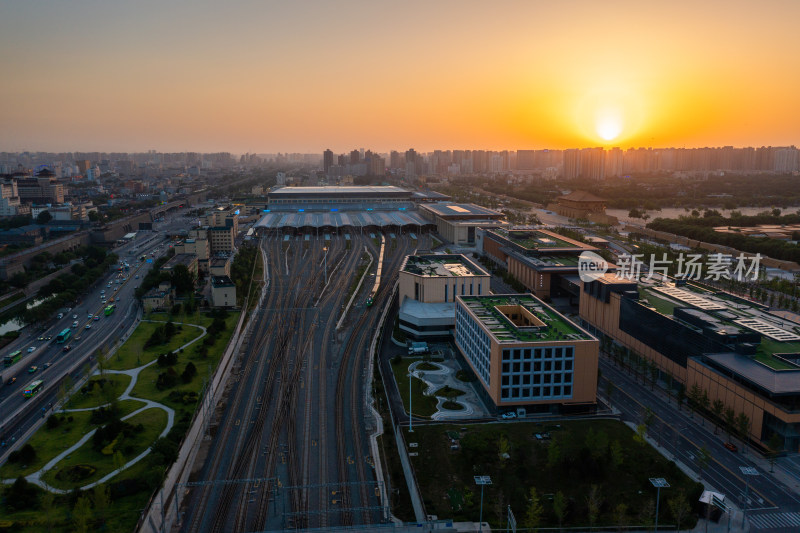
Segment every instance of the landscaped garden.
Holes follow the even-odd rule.
[[[407,443],[417,443],[416,454],[411,459],[422,494],[426,513],[461,521],[478,521],[481,488],[473,480],[474,475],[490,476],[492,484],[485,487],[483,516],[493,527],[504,528],[506,524],[506,508],[510,505],[521,527],[581,527],[634,525],[649,526],[654,522],[656,493],[648,478],[665,477],[672,487],[661,491],[660,524],[692,528],[698,519],[694,507],[702,491],[702,485],[694,482],[648,445],[635,439],[635,433],[622,423],[610,420],[597,420],[542,424],[522,422],[463,426],[455,425],[415,426],[413,434],[404,429]]]

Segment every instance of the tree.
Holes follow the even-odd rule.
[[[531,487],[529,492],[528,503],[525,518],[525,526],[530,529],[536,530],[540,526],[542,515],[544,510],[535,487]]]
[[[68,397],[73,385],[71,376],[67,373],[61,381],[59,385],[58,392],[58,401],[61,405],[62,409],[62,415],[66,406],[66,401]]]
[[[92,511],[88,497],[82,496],[77,500],[72,514],[75,522],[75,528],[78,533],[88,533],[88,525],[92,515]]]
[[[701,402],[702,392],[701,388],[697,384],[693,384],[691,388],[689,394],[689,403],[691,415],[693,419],[694,410],[696,410]]]
[[[722,416],[724,408],[724,402],[720,399],[715,399],[712,404],[711,408],[713,413],[715,417],[715,428],[714,433],[716,434],[719,422],[722,420]]]
[[[620,503],[614,508],[613,517],[614,521],[617,525],[620,532],[627,526],[627,515],[628,507],[625,503]]]
[[[725,409],[725,415],[724,413],[725,418],[726,428],[729,439],[732,433],[735,429],[736,417],[735,411],[729,407]]]
[[[636,433],[633,438],[637,442],[642,445],[646,444],[647,428],[646,424],[639,424],[636,428]]]
[[[554,514],[558,522],[559,528],[560,530],[563,522],[566,517],[568,503],[566,497],[562,491],[557,491],[553,499],[553,508]]]
[[[53,217],[52,216],[49,212],[49,211],[46,210],[41,212],[37,215],[37,223],[41,224],[45,224],[51,221]]]
[[[614,393],[616,389],[616,385],[610,380],[607,380],[605,389],[606,395],[607,400],[610,402]]]
[[[587,509],[587,513],[590,524],[590,531],[592,530],[599,513],[602,503],[602,499],[600,494],[598,485],[594,484],[591,487],[586,499]]]
[[[614,440],[610,445],[610,452],[612,464],[618,469],[623,463],[624,459],[624,454],[622,446],[619,440]]]
[[[679,489],[674,497],[669,499],[667,503],[673,517],[676,520],[677,528],[679,531],[684,518],[690,513],[691,509],[684,490],[683,489]]]
[[[744,444],[746,444],[748,440],[750,428],[750,419],[746,414],[742,412],[737,416],[736,421],[736,428]],[[743,447],[743,453],[746,449]]]
[[[18,477],[10,488],[6,490],[5,497],[5,505],[8,510],[12,511],[20,511],[35,508],[37,501],[37,489],[27,481],[23,476]]]
[[[101,218],[101,217],[96,210],[93,210],[88,212],[88,217],[91,222],[96,222],[102,219]]]
[[[547,467],[552,469],[556,467],[560,463],[561,459],[561,451],[560,446],[557,440],[552,440],[548,448],[547,459]]]
[[[178,264],[172,269],[171,282],[175,287],[178,294],[183,295],[193,292],[194,286],[194,276],[188,269],[186,265]]]
[[[783,448],[783,439],[776,433],[772,433],[768,441],[767,446],[769,450],[769,454],[770,472],[774,472],[774,465],[776,461],[778,456],[781,452]]]
[[[95,485],[93,493],[95,514],[104,520],[106,511],[110,507],[111,503],[108,486],[104,485]]]

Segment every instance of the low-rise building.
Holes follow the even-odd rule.
[[[531,294],[510,294],[508,295],[458,296],[456,302],[455,344],[477,377],[485,396],[499,409],[523,407],[529,412],[584,412],[594,410],[596,395],[599,341],[589,333]]]
[[[688,393],[696,388],[708,397],[709,405],[718,400],[737,415],[744,414],[749,424],[749,439],[764,445],[777,434],[784,450],[800,452],[800,325],[773,314],[765,307],[719,290],[707,288],[695,283],[650,281],[645,282],[608,275],[583,284],[580,305],[580,318],[585,327],[608,343],[609,351],[627,359],[643,357],[655,366],[668,383],[682,384]]]
[[[490,276],[488,272],[465,256],[456,254],[445,255],[430,254],[407,256],[400,268],[399,279],[399,327],[410,337],[418,340],[448,337],[452,336],[455,320],[455,296],[460,295],[481,295],[489,292]]]
[[[457,245],[473,245],[476,240],[476,229],[481,228],[505,227],[508,223],[503,220],[505,216],[497,211],[472,204],[458,204],[441,202],[432,204],[420,204],[419,209],[422,216],[436,225],[438,233],[445,239]]]
[[[478,232],[478,250],[494,263],[504,268],[528,290],[541,299],[559,296],[570,296],[575,299],[576,305],[580,292],[579,267],[579,256],[585,252],[598,252],[599,248],[564,236],[552,231],[534,228],[484,229]],[[609,270],[615,270],[615,265],[608,265]]]
[[[170,282],[161,282],[158,287],[150,289],[142,298],[142,304],[145,312],[167,309],[173,305],[174,297],[174,290]]]
[[[209,273],[213,276],[225,276],[230,277],[231,266],[232,262],[232,258],[230,256],[225,258],[221,257],[214,257],[209,260]]]
[[[198,275],[198,259],[196,255],[187,253],[177,253],[161,266],[161,271],[170,272],[178,265],[184,265],[196,279]]]
[[[236,287],[233,281],[227,276],[212,276],[211,281],[211,305],[214,307],[235,307],[237,303],[236,298]]]

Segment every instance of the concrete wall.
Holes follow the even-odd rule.
[[[455,302],[453,287],[455,286],[457,295],[484,295],[489,293],[490,283],[490,276],[429,277],[421,276],[402,271],[399,275],[399,301],[403,302],[406,297],[425,303],[436,303],[445,302],[445,286],[447,286],[447,302]],[[415,298],[415,284],[419,284],[419,298]],[[479,283],[481,289],[479,294],[478,289]],[[472,292],[469,291],[472,284]]]

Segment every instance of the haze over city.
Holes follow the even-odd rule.
[[[318,152],[327,146],[339,153],[366,144],[381,152],[412,146],[422,151],[444,148],[514,149],[601,146],[782,146],[796,144],[800,109],[800,73],[794,68],[800,3],[791,1],[731,2],[434,2],[375,3],[371,2],[74,2],[10,2],[0,7],[0,37],[4,82],[0,88],[0,147],[5,150],[91,151],[143,151]]]

